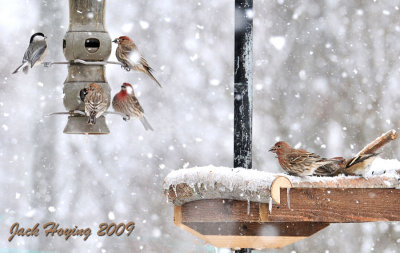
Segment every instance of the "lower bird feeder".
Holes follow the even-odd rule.
[[[331,223],[354,223],[384,221],[400,221],[400,166],[395,169],[382,171],[366,178],[355,176],[317,177],[298,177],[252,170],[207,166],[173,171],[164,179],[164,192],[170,202],[174,203],[174,220],[175,224],[212,245],[218,247],[238,249],[243,248],[263,249],[270,248],[280,248],[306,238],[323,229]]]
[[[104,116],[100,116],[100,117],[96,119],[96,124],[90,125],[92,124],[88,124],[88,119],[87,117],[82,115],[83,116],[70,116],[69,115],[67,124],[63,132],[67,134],[109,134],[110,132],[108,127],[107,126],[106,121]]]

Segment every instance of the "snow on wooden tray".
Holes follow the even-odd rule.
[[[364,177],[339,175],[335,177],[298,177],[280,173],[275,173],[239,168],[217,167],[213,166],[197,167],[173,171],[164,179],[164,191],[167,196],[169,201],[176,205],[181,205],[187,202],[203,199],[231,199],[249,201],[255,202],[268,203],[270,198],[270,187],[275,178],[279,176],[286,176],[291,182],[293,187],[324,188],[400,188],[400,162],[397,160],[386,160],[377,158],[366,173]]]

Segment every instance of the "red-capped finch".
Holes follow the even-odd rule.
[[[108,98],[105,93],[103,87],[95,83],[92,83],[88,86],[90,87],[86,89],[86,95],[84,96],[85,110],[85,114],[89,117],[88,124],[96,124],[96,118],[99,118],[106,110],[108,106],[109,102]]]
[[[145,130],[153,130],[150,124],[147,120],[144,114],[144,111],[135,95],[134,90],[131,84],[127,83],[123,83],[119,92],[113,97],[112,105],[115,111],[121,113],[125,115],[123,118],[125,121],[130,119],[130,117],[138,117],[144,126]]]
[[[121,36],[113,40],[113,42],[118,44],[116,51],[116,56],[119,62],[123,64],[125,69],[129,71],[130,70],[140,71],[150,76],[161,88],[161,84],[157,80],[152,74],[153,70],[148,64],[145,58],[142,56],[133,40],[126,36]]]
[[[281,141],[276,143],[269,151],[275,153],[282,168],[284,170],[290,174],[298,176],[310,176],[320,167],[331,163],[336,161],[334,159],[330,159],[322,158],[318,155],[313,153],[308,152],[302,149],[297,149],[293,148],[286,142]]]

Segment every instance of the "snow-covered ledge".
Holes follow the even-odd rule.
[[[270,192],[272,183],[278,176],[284,176],[289,179],[293,187],[322,188],[400,188],[400,162],[397,160],[386,160],[377,158],[363,177],[341,175],[334,177],[301,177],[291,176],[281,173],[271,173],[252,169],[217,167],[213,166],[197,167],[173,171],[164,179],[164,192],[170,202],[177,206],[189,202],[202,199],[231,199],[265,203],[269,203],[271,195]]]

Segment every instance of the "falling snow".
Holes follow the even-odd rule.
[[[276,48],[274,49],[281,50],[284,48],[286,41],[284,37],[280,36],[272,36],[274,37],[270,37],[269,42]]]
[[[66,135],[62,133],[67,121],[67,116],[44,117],[52,112],[65,111],[62,92],[67,73],[66,65],[40,66],[30,69],[29,74],[10,74],[20,64],[31,34],[40,30],[47,35],[49,50],[46,61],[65,61],[61,45],[69,25],[68,8],[64,1],[1,1],[0,29],[2,34],[0,70],[0,182],[3,199],[0,217],[4,228],[0,232],[2,239],[9,236],[9,227],[17,220],[26,227],[39,222],[55,221],[65,226],[91,227],[93,235],[87,241],[23,237],[2,244],[2,249],[14,251],[36,250],[43,252],[124,252],[128,249],[133,252],[215,252],[214,248],[174,225],[172,204],[166,202],[162,191],[164,178],[171,172],[179,169],[210,164],[230,167],[233,159],[233,91],[234,14],[232,1],[107,1],[105,25],[111,39],[124,34],[132,38],[164,87],[159,90],[146,75],[134,71],[127,72],[116,65],[106,66],[106,75],[113,96],[124,81],[132,83],[142,106],[155,131],[151,133],[144,131],[139,121],[133,119],[127,122],[114,115],[107,115],[107,123],[111,133],[103,136]],[[244,171],[245,175],[282,172],[274,155],[266,151],[277,141],[283,140],[326,157],[342,156],[349,158],[382,133],[400,126],[399,80],[400,24],[399,8],[394,1],[298,1],[278,0],[274,1],[254,1],[254,10],[244,13],[254,21],[253,76],[253,167],[260,171]],[[334,224],[307,239],[285,248],[280,252],[397,252],[400,244],[400,224],[393,223]],[[365,177],[391,175],[399,165],[400,144],[394,140],[380,150],[381,154],[367,171]],[[101,222],[118,223],[134,221],[136,226],[132,236],[102,238],[94,234]],[[116,61],[114,43],[109,61]],[[95,20],[92,11],[85,18]],[[227,181],[223,191],[228,192],[230,185]]]

